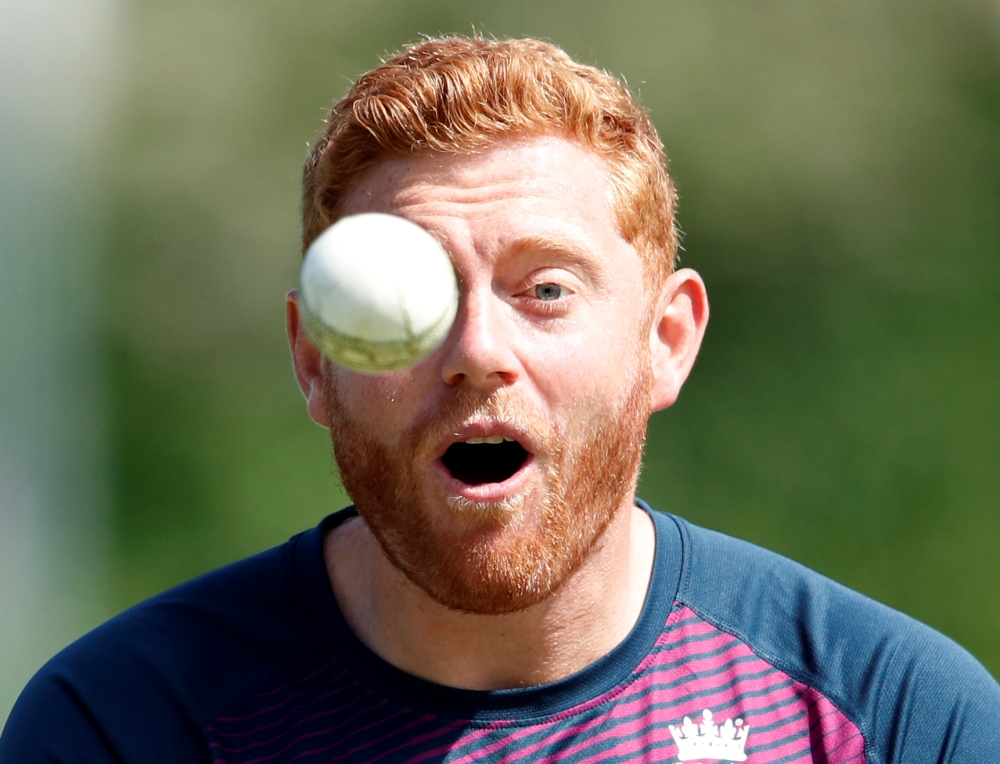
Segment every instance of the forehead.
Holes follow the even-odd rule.
[[[346,207],[363,206],[374,197],[389,197],[402,203],[425,187],[446,186],[453,189],[456,197],[479,190],[478,196],[488,197],[490,189],[497,194],[517,185],[519,191],[540,196],[552,197],[597,195],[594,201],[610,201],[610,187],[604,161],[592,151],[566,139],[554,136],[541,136],[530,138],[512,139],[482,150],[451,154],[430,152],[410,157],[392,157],[381,160],[364,174],[348,195]]]
[[[344,215],[375,211],[399,214],[421,223],[441,237],[475,240],[477,249],[502,248],[509,240],[540,235],[576,242],[582,249],[609,253],[623,246],[631,249],[619,234],[609,176],[604,161],[594,152],[564,138],[547,136],[507,142],[481,151],[462,154],[430,154],[382,160],[362,176],[345,199]]]

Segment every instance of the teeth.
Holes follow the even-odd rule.
[[[465,440],[464,442],[468,444],[499,444],[505,441],[509,442],[513,442],[514,439],[499,435],[490,435],[492,436],[478,437],[472,437]]]

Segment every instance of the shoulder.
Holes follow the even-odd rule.
[[[201,724],[239,698],[279,679],[315,654],[319,643],[298,592],[292,552],[304,534],[283,545],[213,572],[137,605],[79,639],[47,663],[26,687],[13,710],[0,743],[0,763],[31,760],[156,761],[196,761]]]
[[[707,621],[745,642],[757,655],[796,680],[821,692],[858,726],[866,738],[871,761],[967,761],[987,753],[1000,754],[1000,686],[970,654],[947,637],[901,613],[872,600],[786,558],[743,541],[697,527],[676,518],[684,540],[684,564],[677,599]]]

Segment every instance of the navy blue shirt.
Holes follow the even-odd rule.
[[[753,764],[805,761],[889,763],[1000,761],[1000,687],[969,654],[942,635],[778,555],[653,511],[657,539],[653,575],[644,609],[630,635],[610,653],[577,674],[547,686],[482,693],[445,687],[403,673],[371,652],[349,631],[330,588],[322,552],[323,535],[354,513],[347,509],[274,549],[209,574],[136,606],[77,641],[43,667],[24,690],[0,738],[0,764],[47,762],[203,764],[315,762],[515,762],[748,761]]]

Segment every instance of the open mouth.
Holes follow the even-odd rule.
[[[527,461],[529,454],[521,444],[514,440],[499,435],[476,438],[472,438],[452,444],[441,458],[442,463],[452,476],[458,480],[469,485],[504,482],[515,474]]]

